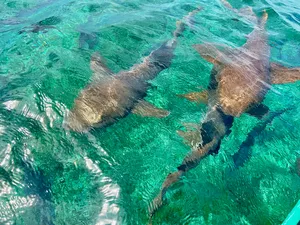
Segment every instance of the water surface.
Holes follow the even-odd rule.
[[[19,1],[3,0],[0,4],[0,190],[0,224],[100,224],[147,224],[147,205],[158,192],[162,182],[168,173],[175,170],[190,149],[175,132],[186,122],[199,122],[205,114],[205,105],[197,105],[175,96],[179,94],[194,91],[207,86],[212,65],[201,58],[191,46],[205,41],[221,43],[236,47],[243,45],[254,25],[224,8],[219,1],[152,0],[114,1],[72,0],[31,0]],[[168,204],[158,211],[154,219],[153,224],[281,224],[300,197],[300,178],[297,172],[297,160],[300,156],[300,109],[299,105],[300,81],[293,84],[277,85],[267,95],[264,102],[274,112],[287,108],[292,109],[276,117],[260,132],[255,137],[250,159],[239,169],[231,171],[234,155],[249,133],[260,121],[246,114],[235,120],[231,135],[224,140],[217,156],[207,158],[195,169],[190,172],[167,194]],[[180,38],[171,67],[161,73],[151,82],[152,86],[147,93],[146,100],[172,113],[165,119],[147,118],[130,115],[106,129],[95,129],[87,134],[68,132],[62,126],[64,116],[78,94],[89,81],[92,73],[89,67],[89,60],[92,53],[98,50],[107,61],[108,66],[115,72],[129,68],[170,37],[177,21],[200,4],[205,9],[195,16],[194,30],[187,29]],[[243,1],[239,0],[231,3],[238,8],[249,4],[258,14],[265,8],[270,13],[267,25],[272,60],[291,66],[300,66],[300,2],[296,0],[281,1],[277,0]]]

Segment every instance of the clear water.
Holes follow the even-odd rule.
[[[222,43],[237,47],[242,45],[253,26],[222,7],[219,1],[154,0],[110,1],[82,0],[25,0],[21,1],[1,0],[0,7],[0,158],[0,224],[68,224],[147,224],[147,206],[160,189],[161,184],[168,173],[174,171],[190,149],[176,133],[184,122],[199,122],[205,112],[205,105],[197,105],[175,96],[180,93],[198,90],[208,84],[211,65],[202,59],[190,46],[206,41]],[[274,86],[274,90],[268,93],[264,102],[275,112],[287,108],[293,109],[275,118],[256,134],[251,157],[244,166],[231,172],[233,157],[248,134],[260,121],[245,114],[235,120],[231,135],[224,140],[217,156],[207,158],[195,169],[190,172],[167,193],[167,205],[157,211],[153,224],[281,224],[300,198],[299,158],[300,154],[300,108],[299,104],[300,82],[296,83]],[[89,60],[92,53],[97,50],[105,57],[110,68],[116,72],[129,68],[170,36],[176,21],[200,4],[205,9],[197,15],[193,33],[188,29],[180,39],[171,67],[158,75],[153,81],[146,98],[150,102],[171,112],[170,116],[164,119],[146,118],[130,115],[106,129],[96,129],[87,134],[67,132],[62,128],[63,117],[82,88],[88,83],[92,73],[89,68]],[[267,28],[272,49],[272,61],[278,61],[291,66],[300,66],[300,2],[296,0],[282,1],[278,0],[240,1],[230,1],[237,8],[250,4],[256,13],[266,8],[269,13]],[[94,34],[89,40],[93,49],[88,49],[86,42],[80,42],[80,32]],[[29,26],[41,21],[40,25],[54,26],[36,33]]]

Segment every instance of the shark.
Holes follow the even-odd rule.
[[[59,29],[54,26],[55,25],[59,24],[61,21],[60,17],[52,16],[38,22],[31,25],[27,27],[25,27],[17,33],[21,34],[26,32],[28,33],[32,32],[33,33],[40,33],[38,32],[46,33],[51,29],[55,29],[62,33]]]
[[[75,99],[73,107],[68,114],[64,124],[65,128],[78,132],[85,132],[92,128],[106,127],[114,123],[121,118],[125,117],[130,113],[150,117],[156,117],[161,118],[169,115],[168,111],[156,107],[150,103],[143,100],[150,85],[148,81],[153,79],[162,71],[170,67],[171,63],[178,40],[178,37],[182,34],[185,29],[185,24],[189,25],[192,17],[202,9],[200,7],[187,14],[182,20],[176,22],[176,28],[171,39],[165,42],[158,48],[152,51],[149,55],[145,57],[141,63],[135,65],[126,71],[121,71],[115,75],[106,65],[105,61],[99,53],[94,53],[91,58],[90,67],[93,72],[93,77],[91,82],[80,92],[79,96]]]
[[[224,6],[251,21],[256,23],[253,31],[248,35],[246,43],[241,47],[237,49],[233,49],[229,46],[213,43],[206,43],[193,45],[194,49],[199,53],[201,57],[213,64],[208,89],[200,92],[195,92],[179,95],[182,97],[195,102],[207,104],[207,111],[201,123],[194,126],[194,129],[186,132],[180,132],[179,134],[188,140],[193,150],[185,157],[175,172],[169,174],[164,181],[159,192],[150,204],[148,208],[150,225],[155,213],[162,205],[166,193],[170,186],[177,182],[181,177],[190,170],[198,166],[201,161],[208,156],[217,154],[220,148],[222,140],[231,133],[231,129],[235,118],[239,117],[242,113],[247,113],[260,119],[269,114],[269,108],[263,104],[264,97],[274,84],[278,84],[291,83],[300,80],[300,68],[289,68],[277,63],[270,63],[270,47],[268,44],[268,38],[265,26],[268,18],[268,14],[265,10],[260,18],[256,16],[251,7],[247,7],[239,10],[233,8],[228,1],[222,0]],[[241,166],[245,161],[238,162],[239,158],[236,158],[237,166]]]
[[[252,147],[255,143],[255,139],[263,133],[268,125],[272,124],[275,118],[280,118],[281,120],[281,115],[288,111],[292,110],[292,108],[286,108],[288,109],[283,109],[278,111],[272,112],[271,112],[266,116],[254,127],[251,130],[247,135],[246,139],[243,141],[238,150],[233,156],[233,165],[231,169],[231,170],[235,170],[240,168],[244,166],[250,159],[252,155]]]

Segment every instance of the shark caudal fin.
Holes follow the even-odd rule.
[[[152,224],[152,219],[155,214],[156,211],[161,207],[162,207],[166,193],[171,186],[179,181],[180,177],[185,173],[194,168],[205,158],[209,155],[210,155],[212,150],[213,151],[219,148],[220,144],[219,140],[215,138],[212,139],[210,143],[208,143],[204,146],[196,149],[186,156],[180,166],[177,167],[177,171],[170,173],[169,174],[165,179],[161,187],[161,189],[157,196],[156,196],[150,204],[148,208],[149,216],[149,223],[147,224]]]
[[[203,7],[199,7],[194,10],[190,12],[181,20],[177,21],[176,25],[176,29],[173,33],[174,37],[177,37],[181,35],[181,34],[184,30],[186,24],[189,28],[193,29],[194,19],[194,15],[203,9],[201,8]]]
[[[193,29],[194,19],[194,15],[203,9],[201,8],[203,7],[199,7],[194,10],[188,13],[188,15],[184,16],[182,20],[180,20],[176,21],[176,28],[174,32],[173,31],[173,36],[175,40],[172,41],[174,41],[184,32],[186,25],[192,29]]]
[[[201,143],[199,143],[194,147],[190,153],[186,155],[181,164],[177,167],[177,171],[169,174],[164,181],[158,194],[153,200],[150,204],[148,209],[150,218],[149,219],[150,223],[152,220],[152,218],[157,210],[163,205],[164,198],[169,188],[174,184],[179,181],[180,177],[192,169],[198,166],[201,161],[208,156],[211,155],[217,154],[220,148],[222,139],[231,132],[230,131],[233,124],[233,117],[225,115],[220,109],[216,108],[207,114],[204,121],[199,126],[191,124],[191,127],[198,131],[201,137]]]
[[[271,80],[272,84],[277,84],[292,83],[297,81],[300,80],[300,67],[294,68],[288,68],[276,63],[271,63],[271,70],[270,68],[271,76]]]
[[[177,45],[178,37],[184,32],[186,25],[192,18],[195,14],[201,10],[201,8],[199,7],[193,11],[188,14],[187,16],[183,17],[183,19],[176,21],[176,28],[173,32],[173,37],[169,40],[164,42],[160,47],[153,51],[151,53],[148,58],[150,62],[154,62],[155,66],[159,66],[158,67],[160,71],[167,68],[171,65],[171,61],[174,55],[174,51]]]

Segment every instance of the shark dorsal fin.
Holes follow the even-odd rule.
[[[113,72],[106,66],[104,58],[97,52],[95,52],[91,57],[90,63],[90,67],[94,74],[94,78],[102,78],[113,75]]]
[[[263,13],[262,17],[259,19],[259,25],[260,27],[264,27],[268,19],[268,14],[266,10],[264,10]]]
[[[197,44],[192,46],[195,48],[195,49],[201,56],[202,57],[209,62],[215,65],[227,64],[231,62],[230,57],[227,56],[232,54],[234,50],[230,47],[225,45],[221,45],[210,43],[205,43],[203,44]]]

